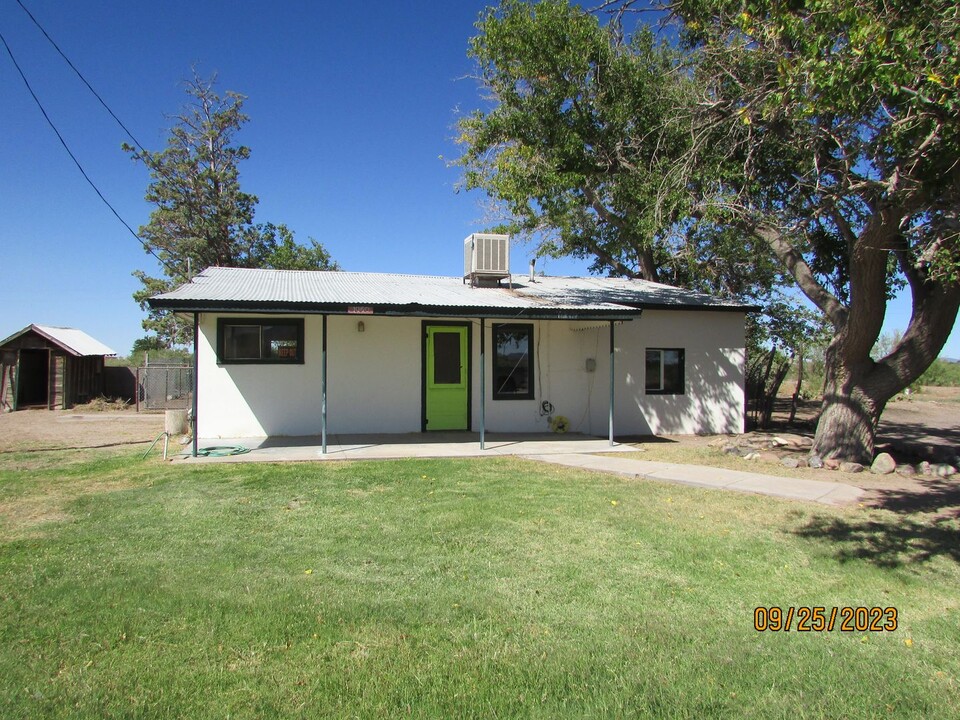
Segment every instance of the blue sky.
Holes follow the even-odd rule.
[[[218,72],[218,88],[248,95],[245,110],[251,119],[238,138],[253,154],[241,167],[243,189],[260,197],[256,220],[287,224],[301,240],[316,237],[346,270],[456,275],[462,268],[462,238],[485,227],[482,195],[454,192],[460,174],[447,163],[459,153],[453,139],[458,115],[479,106],[480,96],[465,49],[480,11],[489,3],[475,0],[348,3],[103,0],[80,3],[22,0],[135,136],[150,149],[164,146],[169,119],[185,102],[182,82],[194,64],[203,76]],[[155,263],[95,195],[49,129],[5,53],[0,52],[0,196],[1,338],[33,322],[80,327],[124,355],[142,332],[142,313],[130,296],[140,285],[130,274],[135,268],[158,274]],[[44,106],[89,175],[134,229],[146,222],[152,207],[143,201],[148,175],[119,149],[126,137],[13,0],[0,3],[0,28]],[[587,263],[573,260],[540,260],[537,267],[551,274],[586,274]],[[889,309],[885,329],[906,328],[910,301],[901,298]],[[513,272],[524,272],[530,259],[529,247],[513,247]],[[960,358],[960,334],[955,330],[942,354]]]

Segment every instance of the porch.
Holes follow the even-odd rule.
[[[323,453],[321,436],[236,438],[199,441],[198,457],[191,457],[189,448],[184,455],[175,456],[174,460],[186,462],[282,462],[414,458],[556,455],[575,453],[584,454],[630,452],[636,449],[628,444],[611,445],[609,439],[573,433],[560,435],[552,433],[485,433],[483,450],[478,432],[432,432],[396,434],[332,434],[327,436],[327,451]],[[249,451],[242,454],[204,457],[204,449],[241,447]]]

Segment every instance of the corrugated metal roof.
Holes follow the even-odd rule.
[[[0,346],[28,332],[33,331],[67,351],[78,356],[101,355],[116,355],[115,351],[78,329],[35,324],[31,325],[1,341]]]
[[[458,277],[331,271],[295,271],[212,267],[205,270],[190,282],[150,300],[151,307],[178,309],[269,307],[279,310],[284,306],[346,306],[446,308],[452,310],[462,308],[510,311],[637,314],[637,310],[649,307],[749,309],[745,306],[673,287],[639,280],[598,278],[538,277],[532,284],[526,276],[513,277],[513,290],[505,282],[497,287],[472,287]]]

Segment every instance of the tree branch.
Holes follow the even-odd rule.
[[[752,232],[761,240],[765,242],[788,270],[806,296],[827,316],[838,332],[845,327],[848,316],[848,310],[837,298],[819,283],[803,257],[783,235],[780,231],[765,225],[757,225]]]

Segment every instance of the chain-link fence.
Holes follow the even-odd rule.
[[[137,410],[187,409],[191,407],[194,384],[193,368],[188,366],[172,366],[150,365],[152,366],[137,368]]]

